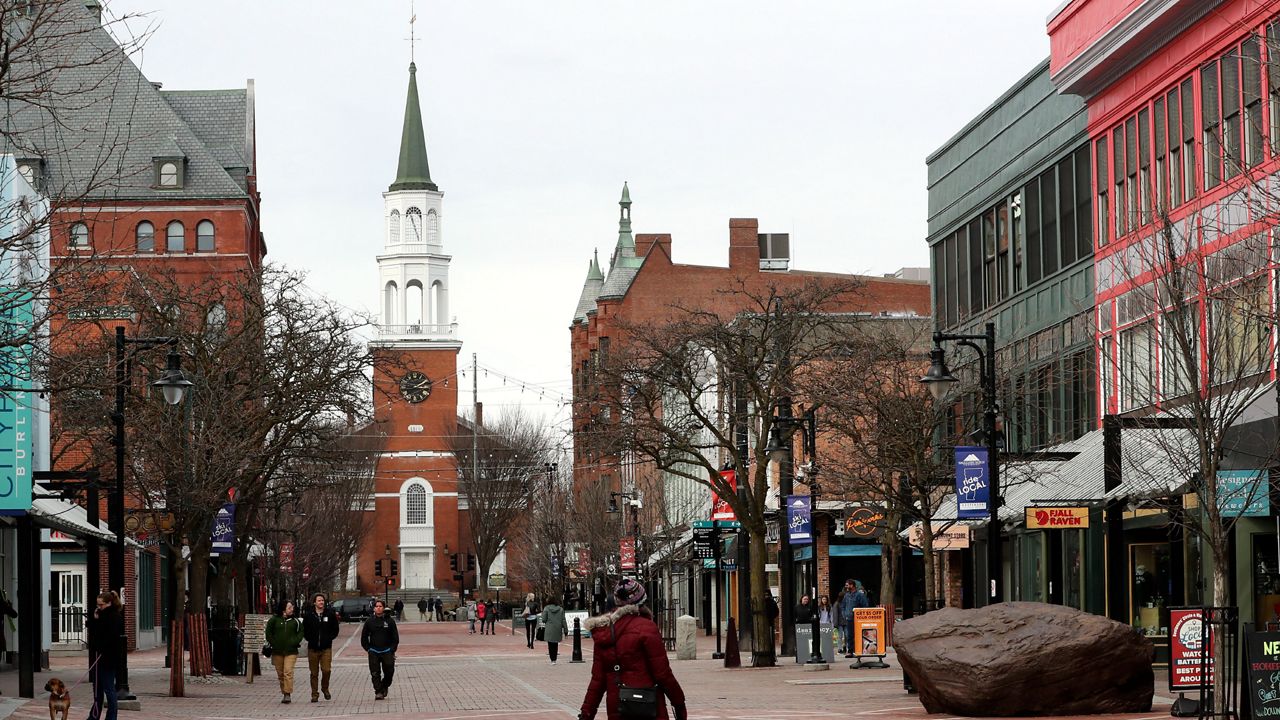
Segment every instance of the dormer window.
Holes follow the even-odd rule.
[[[158,157],[153,159],[155,176],[154,181],[154,187],[166,190],[181,189],[185,183],[185,158],[179,157]]]
[[[38,191],[43,190],[44,182],[44,162],[42,158],[18,158],[16,161],[17,171],[27,182],[32,188]]]

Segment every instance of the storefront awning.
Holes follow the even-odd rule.
[[[105,522],[100,520],[97,529],[88,520],[86,510],[81,506],[57,497],[37,495],[33,501],[30,513],[39,525],[69,533],[74,536],[84,538],[95,537],[100,540],[114,543],[115,537]]]

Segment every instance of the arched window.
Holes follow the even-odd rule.
[[[428,210],[426,221],[426,239],[428,243],[435,244],[439,242],[439,220],[438,215],[435,209]]]
[[[138,224],[136,231],[136,248],[137,252],[154,252],[155,248],[155,232],[154,225],[146,220]]]
[[[429,523],[430,515],[428,511],[427,492],[423,485],[417,483],[408,486],[405,492],[405,521],[407,525],[425,525]]]
[[[90,236],[87,224],[82,222],[78,222],[71,225],[70,230],[70,247],[75,248],[88,248],[90,245]]]
[[[437,280],[431,284],[431,306],[434,317],[434,323],[438,325],[444,325],[448,324],[445,314],[447,309],[444,306],[444,294],[442,283]]]
[[[424,315],[424,309],[423,305],[424,295],[422,284],[416,280],[412,280],[406,286],[405,311],[405,323],[411,326],[422,326]]]
[[[185,229],[183,224],[179,220],[168,223],[166,235],[167,236],[166,249],[169,252],[185,252]]]
[[[422,214],[420,209],[416,207],[410,207],[406,212],[408,224],[408,242],[413,243],[417,243],[422,242]]]
[[[393,209],[390,214],[389,219],[389,242],[393,244],[400,242],[400,214],[398,210]]]
[[[203,220],[197,224],[197,252],[213,252],[215,249],[215,228],[213,223],[208,220]]]
[[[179,173],[177,165],[172,162],[165,162],[160,165],[159,172],[159,186],[171,188],[179,186]]]
[[[384,291],[384,300],[383,325],[391,325],[395,324],[397,315],[396,308],[398,301],[398,287],[394,281],[391,281],[386,284]]]
[[[220,331],[225,328],[227,321],[227,312],[225,306],[221,303],[216,303],[208,308],[206,315],[206,324],[208,328],[213,331]]]

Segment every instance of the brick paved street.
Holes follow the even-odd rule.
[[[403,622],[402,637],[395,679],[388,700],[375,702],[357,635],[358,625],[346,623],[336,645],[332,701],[310,704],[306,657],[299,658],[293,704],[283,706],[271,666],[250,685],[242,678],[216,676],[209,681],[188,680],[186,698],[168,698],[162,650],[131,655],[131,686],[144,705],[141,713],[121,712],[124,720],[166,720],[177,717],[198,720],[239,720],[245,718],[341,718],[359,716],[432,719],[509,718],[532,720],[575,718],[590,672],[590,642],[584,643],[585,664],[570,664],[571,644],[563,643],[559,665],[550,667],[543,644],[527,650],[522,634],[512,637],[509,626],[500,626],[497,636],[467,635],[466,624]],[[928,717],[915,698],[903,692],[897,663],[889,670],[849,670],[845,662],[826,672],[807,673],[786,658],[781,668],[727,670],[710,658],[715,638],[699,637],[699,660],[672,663],[689,699],[690,717],[702,720],[806,720],[867,717],[883,720]],[[52,672],[38,676],[37,689],[52,674],[71,684],[83,677],[86,663],[80,658],[55,658]],[[37,696],[8,717],[37,720],[49,717],[45,698]],[[73,689],[73,720],[85,717],[91,692],[87,683]],[[1157,705],[1149,715],[1111,716],[1128,720],[1168,718],[1168,699],[1163,697],[1157,680]],[[0,686],[11,706],[16,692],[17,673],[0,674]]]

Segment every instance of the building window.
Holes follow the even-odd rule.
[[[138,554],[137,581],[137,623],[139,631],[153,631],[156,624],[155,584],[156,578],[156,556],[148,552],[142,552]]]
[[[1122,411],[1127,411],[1151,404],[1155,377],[1155,361],[1153,323],[1148,321],[1120,332]]]
[[[1197,303],[1188,303],[1162,313],[1161,320],[1160,351],[1161,355],[1161,393],[1165,401],[1180,397],[1198,386],[1200,350],[1200,334],[1199,307]]]
[[[428,243],[436,244],[439,243],[439,219],[435,208],[428,211],[426,219],[426,239]]]
[[[398,210],[393,209],[390,214],[388,223],[389,227],[389,242],[395,244],[400,242],[400,214]]]
[[[1041,195],[1039,179],[1033,179],[1024,189],[1026,228],[1025,234],[1027,254],[1026,261],[1027,283],[1029,287],[1040,281],[1043,267],[1041,257],[1042,250],[1041,235]]]
[[[1201,117],[1203,132],[1204,160],[1204,187],[1207,191],[1217,186],[1222,181],[1222,147],[1218,65],[1218,61],[1213,61],[1201,68]]]
[[[1144,107],[1137,115],[1137,142],[1138,146],[1137,165],[1137,179],[1135,185],[1135,191],[1138,196],[1137,201],[1138,215],[1137,222],[1139,226],[1149,224],[1152,220],[1152,200],[1153,196],[1150,169],[1150,111]]]
[[[1096,213],[1097,217],[1096,238],[1098,248],[1106,246],[1109,240],[1108,175],[1107,140],[1103,138],[1096,141],[1095,146],[1095,162],[1097,202]]]
[[[1112,133],[1112,180],[1114,187],[1114,216],[1115,238],[1118,239],[1124,236],[1128,230],[1128,219],[1124,188],[1124,129],[1123,124],[1116,127]]]
[[[146,221],[139,223],[136,229],[136,248],[137,252],[154,252],[155,248],[155,230],[153,224]]]
[[[167,229],[166,248],[167,252],[185,252],[185,226],[179,221],[173,221],[168,224]]]
[[[197,228],[197,252],[214,252],[215,248],[215,228],[213,222],[208,220],[203,220],[198,223]]]
[[[78,222],[71,225],[70,230],[70,239],[69,243],[71,248],[80,249],[86,249],[90,247],[90,236],[89,229],[86,223]]]
[[[1180,199],[1184,202],[1194,199],[1197,192],[1197,166],[1203,164],[1199,154],[1199,148],[1195,142],[1194,101],[1192,79],[1188,78],[1180,85],[1179,92],[1181,103],[1181,112],[1183,171],[1183,197]]]
[[[164,189],[180,189],[184,183],[184,171],[185,161],[181,158],[171,157],[173,158],[158,158],[154,159],[155,179],[155,186]]]
[[[1251,168],[1259,164],[1263,158],[1262,75],[1261,60],[1258,35],[1251,35],[1241,46],[1242,89],[1244,136],[1244,164]],[[1280,48],[1274,47],[1269,49],[1272,53],[1280,52]]]
[[[417,481],[407,486],[404,493],[405,513],[405,525],[431,525],[432,516],[427,489],[424,485]]]
[[[1267,75],[1270,109],[1270,123],[1272,152],[1273,156],[1280,155],[1280,21],[1270,23],[1267,29],[1268,69]]]
[[[1085,144],[1078,148],[1074,154],[1073,167],[1075,185],[1074,190],[1074,221],[1076,252],[1076,260],[1092,255],[1092,229],[1090,201],[1090,181],[1089,146]],[[1064,236],[1064,243],[1071,241]]]
[[[408,242],[413,243],[418,243],[422,242],[422,214],[420,209],[416,207],[410,207],[406,212],[406,216],[408,227]]]
[[[398,285],[393,281],[389,281],[384,288],[384,304],[383,321],[384,325],[394,325],[398,316],[397,312],[398,298]]]

